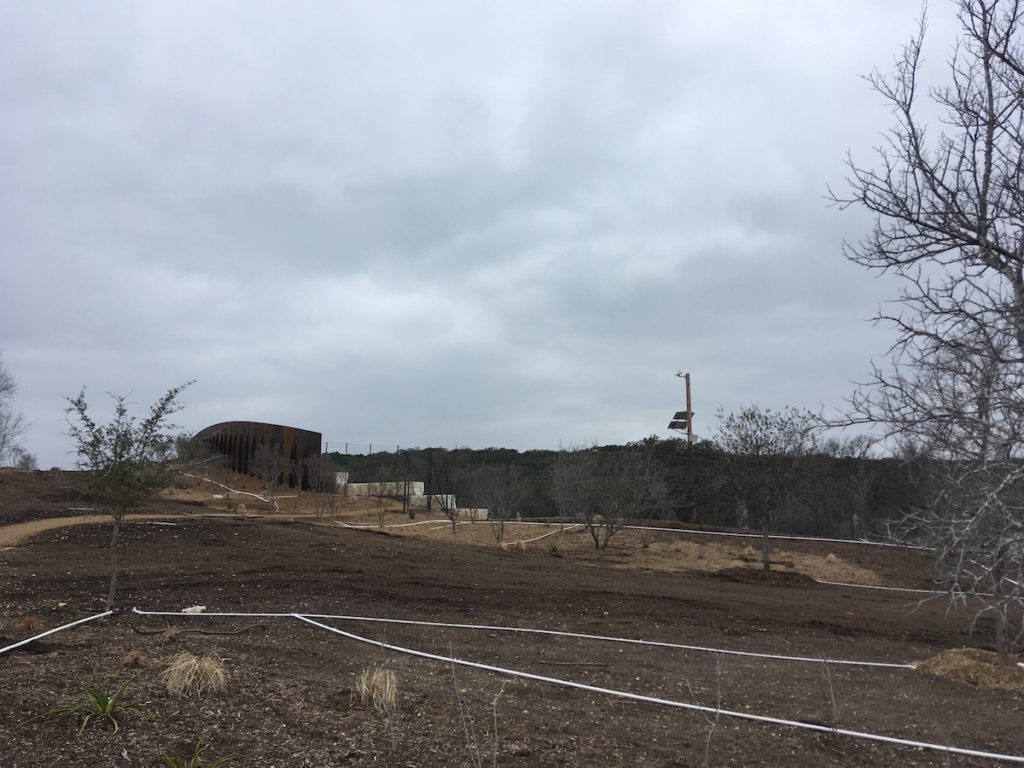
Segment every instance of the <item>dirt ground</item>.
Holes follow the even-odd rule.
[[[821,658],[913,663],[962,646],[991,650],[984,622],[971,633],[967,613],[921,593],[822,584],[820,580],[917,589],[930,588],[928,560],[913,552],[852,544],[776,541],[771,575],[761,574],[757,539],[629,530],[616,535],[607,552],[595,552],[585,533],[552,525],[509,525],[500,548],[486,522],[457,527],[387,513],[389,528],[377,530],[373,504],[347,504],[335,523],[310,516],[308,498],[284,499],[277,515],[252,498],[213,498],[211,488],[178,488],[143,506],[146,517],[124,523],[118,612],[0,656],[0,766],[155,766],[159,750],[185,751],[201,739],[207,760],[234,753],[230,766],[702,766],[983,766],[997,762],[695,712],[420,658],[334,634],[289,616],[294,613],[363,617],[319,619],[322,623],[374,641],[644,696],[985,751],[1024,755],[1023,695],[911,669],[839,665]],[[110,524],[92,522],[13,536],[0,552],[0,647],[25,635],[25,616],[50,628],[103,610],[108,571]],[[67,473],[0,473],[0,525],[95,515]],[[77,719],[35,716],[78,699],[93,678],[114,686],[131,679],[123,700],[146,707],[148,716],[125,715],[118,732],[98,721],[77,734]],[[170,696],[161,672],[182,650],[222,658],[228,674],[226,690],[201,696]],[[383,663],[398,677],[398,711],[381,715],[352,695],[360,672]],[[816,659],[803,662],[551,635],[498,631],[495,626],[542,629]],[[130,609],[177,611],[195,604],[214,612],[282,613],[280,617],[156,617],[133,615]],[[369,619],[487,625],[484,629],[389,623]],[[124,657],[137,649],[143,664],[138,670],[124,667]]]

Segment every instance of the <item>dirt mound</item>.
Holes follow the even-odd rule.
[[[742,583],[757,584],[768,584],[786,586],[799,586],[812,585],[816,583],[813,578],[801,573],[789,571],[765,571],[761,568],[755,568],[734,567],[720,570],[707,574],[711,577]]]
[[[1024,693],[1024,669],[1015,664],[1008,666],[999,664],[997,653],[964,647],[945,651],[927,660],[916,665],[916,669],[931,675],[969,684],[976,687]]]

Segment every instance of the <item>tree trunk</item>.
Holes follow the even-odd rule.
[[[766,572],[770,571],[769,548],[769,538],[767,529],[766,527],[762,529],[762,552],[763,570]]]
[[[107,610],[113,610],[117,583],[119,530],[122,514],[119,512],[113,512],[113,529],[111,541],[110,581],[106,605]]]
[[[1007,553],[1008,546],[1004,544],[997,550],[996,565],[993,571],[994,586],[993,591],[996,598],[995,611],[995,637],[999,663],[1008,666],[1012,664],[1010,656],[1010,643],[1007,630],[1008,614],[1008,602],[1003,595],[1003,583],[1005,571],[1005,560]]]

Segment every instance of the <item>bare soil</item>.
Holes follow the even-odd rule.
[[[57,633],[0,656],[0,766],[155,766],[159,750],[187,751],[201,738],[207,760],[234,752],[230,765],[289,766],[692,766],[709,765],[846,766],[982,766],[992,762],[758,723],[628,700],[404,655],[324,631],[292,617],[143,617],[129,608],[175,611],[202,604],[210,611],[309,613],[557,630],[816,658],[914,662],[963,646],[992,651],[984,621],[971,634],[968,614],[922,594],[821,584],[821,580],[928,590],[930,565],[920,553],[850,544],[774,541],[772,573],[761,572],[759,540],[668,532],[623,530],[603,553],[595,551],[587,535],[555,525],[507,526],[505,547],[498,546],[486,522],[451,528],[444,520],[377,530],[373,504],[350,502],[335,521],[316,521],[306,494],[282,503],[276,516],[255,499],[213,498],[208,487],[176,488],[138,510],[151,517],[124,523],[119,608],[115,615]],[[1023,695],[915,670],[805,663],[544,635],[324,618],[323,623],[373,640],[605,688],[812,723],[1004,753],[1024,754]],[[0,647],[21,637],[33,616],[49,628],[101,611],[108,573],[110,524],[91,522],[48,529],[0,553]],[[71,473],[0,473],[0,524],[66,517],[91,519]],[[125,702],[145,705],[149,716],[125,715],[118,732],[98,721],[77,734],[77,719],[35,716],[61,704],[77,702],[93,677],[115,687],[137,674],[124,692]],[[224,692],[185,697],[168,694],[161,673],[181,650],[221,657],[229,675]],[[387,717],[353,696],[360,671],[384,663],[398,676],[398,710]],[[421,512],[413,522],[390,510],[387,523],[425,522]],[[134,650],[141,668],[126,668],[124,658]]]

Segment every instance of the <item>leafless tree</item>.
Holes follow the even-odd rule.
[[[11,452],[14,466],[23,470],[38,470],[38,462],[36,456],[17,445]]]
[[[813,448],[816,423],[811,414],[793,407],[777,411],[752,404],[732,413],[718,412],[719,426],[716,442],[725,454],[732,469],[729,480],[738,503],[747,517],[747,525],[761,533],[763,569],[770,570],[769,535],[783,518],[791,512],[800,472],[800,462]]]
[[[398,472],[390,462],[381,462],[372,474],[373,481],[371,484],[372,494],[375,498],[379,527],[383,528],[388,504],[392,501],[403,501],[406,485],[405,481],[396,479]]]
[[[23,451],[20,441],[29,428],[23,414],[14,409],[12,402],[17,390],[17,382],[0,355],[0,463],[9,460],[16,464],[19,456]]]
[[[250,467],[261,480],[265,497],[275,512],[279,511],[278,498],[278,491],[283,481],[284,476],[291,471],[291,465],[285,456],[281,447],[264,443],[257,445],[253,453]]]
[[[926,510],[914,510],[903,529],[916,532],[936,547],[939,574],[957,600],[967,591],[983,602],[978,615],[994,615],[998,648],[1005,660],[1012,640],[1021,636],[1020,605],[1023,599],[1024,524],[1021,475],[1024,416],[1024,210],[1024,54],[1021,0],[958,0],[960,32],[950,60],[947,84],[924,88],[919,77],[926,27],[923,15],[917,33],[903,49],[891,73],[872,72],[867,79],[892,108],[894,120],[871,168],[848,159],[847,192],[829,194],[835,204],[869,210],[875,217],[874,231],[861,242],[844,247],[849,259],[873,271],[894,275],[903,281],[898,300],[877,316],[897,329],[898,338],[885,365],[876,365],[869,380],[853,395],[848,421],[881,424],[887,436],[912,441],[922,448],[933,494]],[[941,130],[931,131],[918,120],[925,99],[941,110]]]
[[[713,704],[705,704],[701,702],[689,678],[683,676],[692,701],[697,707],[703,707],[700,712],[707,725],[707,729],[704,741],[704,749],[701,764],[702,768],[710,768],[711,763],[710,756],[711,743],[721,718],[722,702],[723,670],[723,659],[720,653],[713,653],[714,695]],[[683,661],[683,667],[687,666],[684,652]],[[710,710],[713,705],[714,710]]]
[[[467,469],[461,464],[455,452],[441,449],[432,451],[429,465],[426,493],[431,504],[436,503],[442,513],[450,521],[453,535],[457,532],[459,514],[457,504],[456,489],[461,490]]]
[[[582,446],[569,446],[558,451],[552,459],[550,470],[551,493],[560,522],[560,527],[564,529],[565,519],[576,520],[582,517],[582,508],[590,503],[589,498],[593,492],[591,488],[596,472],[596,453]]]
[[[522,497],[522,480],[520,468],[513,464],[507,464],[503,466],[490,466],[482,468],[475,479],[477,488],[475,496],[487,509],[487,521],[498,544],[503,543],[506,521],[518,516]]]
[[[595,448],[577,448],[560,451],[553,460],[551,473],[553,494],[561,517],[569,516],[581,522],[592,537],[596,549],[606,549],[610,540],[627,522],[656,514],[665,501],[665,485],[660,476],[660,469],[650,452],[640,445],[632,444],[621,449],[602,454]]]
[[[326,455],[317,455],[306,460],[306,472],[310,486],[314,493],[314,507],[317,520],[327,519],[334,520],[337,514],[337,468],[332,460]]]
[[[114,406],[113,417],[107,425],[99,424],[90,416],[84,390],[73,398],[66,398],[68,405],[65,410],[69,431],[79,457],[79,466],[85,471],[88,497],[108,510],[113,520],[111,544],[111,569],[107,603],[108,609],[113,608],[117,583],[118,550],[120,525],[125,515],[144,499],[171,483],[175,471],[170,461],[173,444],[168,419],[183,407],[177,399],[189,383],[169,389],[151,408],[148,417],[141,422],[129,414],[129,403],[124,395],[112,395]]]

